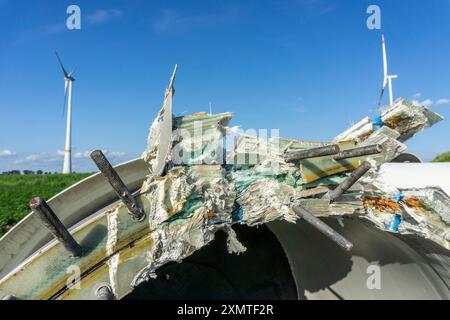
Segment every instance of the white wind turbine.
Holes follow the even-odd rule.
[[[68,73],[64,67],[59,56],[57,52],[55,52],[56,55],[64,75],[65,88],[64,91],[64,96],[63,113],[65,110],[66,99],[68,104],[67,113],[66,140],[64,152],[64,159],[63,174],[68,174],[72,172],[71,155],[71,135],[72,101],[72,85],[74,80],[73,75],[74,71]]]
[[[385,39],[383,34],[382,37],[382,41],[383,57],[384,77],[381,93],[379,101],[380,106],[384,93],[387,83],[389,86],[389,102],[391,106],[394,103],[393,92],[392,80],[398,78],[398,75],[389,75],[388,72],[388,67],[386,50]]]

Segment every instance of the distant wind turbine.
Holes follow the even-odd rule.
[[[384,78],[382,87],[379,101],[379,105],[381,105],[381,102],[387,85],[389,84],[389,102],[391,106],[394,102],[393,93],[392,80],[398,78],[398,75],[389,75],[388,72],[388,66],[385,41],[384,35],[382,35],[382,40],[383,58]]]
[[[213,103],[209,102],[209,107],[210,115],[212,115],[212,104]]]
[[[65,85],[64,90],[64,95],[63,114],[65,110],[66,99],[67,101],[67,117],[66,136],[66,140],[64,152],[64,159],[63,174],[68,174],[72,172],[71,155],[71,135],[72,101],[72,85],[75,80],[73,76],[74,71],[68,73],[64,67],[60,58],[57,52],[55,52],[56,55],[64,75],[64,81]]]

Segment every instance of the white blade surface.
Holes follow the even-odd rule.
[[[164,171],[171,147],[172,141],[172,98],[174,94],[174,82],[177,69],[177,65],[176,65],[170,81],[170,84],[167,90],[165,91],[164,104],[157,117],[154,121],[151,127],[148,139],[148,146],[147,150],[144,154],[144,159],[150,164],[152,175],[156,176],[160,176]]]

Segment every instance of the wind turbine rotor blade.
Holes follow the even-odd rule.
[[[57,58],[63,72],[65,77],[67,77],[65,78],[69,77],[68,73],[67,72],[63,65],[61,60],[57,52],[55,52]]]
[[[379,99],[378,105],[380,106],[383,98],[386,87],[388,83],[388,71],[387,56],[386,52],[385,39],[383,34],[382,37],[382,44],[383,64],[383,82]]]
[[[379,99],[378,106],[382,105],[381,104],[381,100],[382,101],[386,86],[387,85],[384,85],[381,90],[380,96]]]
[[[169,89],[173,88],[174,82],[178,67],[177,63],[174,68],[173,73],[171,77],[169,88]]]
[[[387,80],[388,72],[388,68],[387,57],[385,41],[384,36],[383,34],[382,39],[383,57],[383,66],[385,82]]]
[[[68,76],[73,82],[75,80],[73,76],[77,68],[76,68],[72,70],[68,75]]]

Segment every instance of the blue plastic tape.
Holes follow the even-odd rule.
[[[376,131],[380,129],[385,125],[383,121],[381,116],[380,116],[378,117],[377,117],[372,120],[373,130]]]
[[[399,215],[393,214],[389,222],[385,224],[385,228],[389,231],[396,232],[398,232],[399,228],[399,226],[401,223],[401,218]]]
[[[397,202],[399,202],[403,200],[404,198],[404,194],[401,192],[400,192],[395,196],[394,196],[393,200]]]

